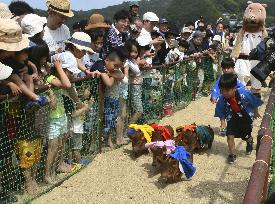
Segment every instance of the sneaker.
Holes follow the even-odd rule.
[[[29,101],[26,106],[27,109],[32,109],[30,108],[44,106],[49,102],[46,96],[39,96],[38,100],[34,101]]]
[[[37,101],[39,105],[40,106],[44,106],[49,102],[47,97],[45,96],[39,96],[39,99]]]
[[[246,154],[249,155],[252,153],[253,147],[253,142],[249,142],[251,143],[247,142],[246,150]]]
[[[227,159],[227,162],[230,164],[234,163],[236,159],[236,155],[232,154],[230,154]]]

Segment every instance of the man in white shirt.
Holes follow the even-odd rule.
[[[49,47],[50,51],[50,55],[61,52],[65,50],[65,46],[64,41],[69,39],[70,37],[70,33],[69,28],[65,25],[64,24],[65,22],[69,17],[73,17],[74,15],[70,8],[70,1],[68,0],[48,0],[47,3],[48,9],[48,13],[47,24],[44,29],[44,38],[43,38]]]
[[[152,45],[156,44],[160,44],[164,42],[164,39],[161,37],[157,38],[154,40],[152,40],[151,33],[156,25],[158,24],[159,20],[159,19],[155,13],[151,12],[148,12],[143,15],[143,27],[140,34],[137,39],[137,43],[138,42],[140,46]]]

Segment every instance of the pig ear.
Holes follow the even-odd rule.
[[[267,8],[267,4],[260,4],[265,8]]]
[[[252,1],[248,1],[247,4],[249,5],[253,3]]]

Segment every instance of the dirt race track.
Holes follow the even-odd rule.
[[[133,160],[131,157],[131,145],[109,152],[98,155],[92,163],[88,167],[66,181],[60,186],[56,188],[49,193],[32,202],[36,204],[47,203],[63,204],[80,203],[116,204],[125,203],[153,203],[164,204],[168,203],[183,204],[190,204],[194,203],[199,204],[240,204],[242,202],[247,184],[251,171],[251,167],[255,159],[255,150],[251,156],[246,156],[245,151],[245,144],[240,139],[236,140],[237,154],[237,161],[232,165],[226,164],[227,150],[226,138],[221,137],[216,134],[212,149],[206,154],[194,156],[194,162],[197,168],[197,172],[191,181],[183,180],[179,183],[167,185],[165,183],[158,181],[160,175],[151,165],[152,159],[150,155],[145,155]],[[214,105],[211,105],[208,98],[201,98],[183,110],[176,113],[171,117],[162,119],[162,124],[170,124],[173,128],[185,124],[193,123],[210,125],[215,128],[217,134],[219,124],[219,120],[213,117],[214,109]],[[255,136],[258,130],[261,120],[256,120],[253,131]],[[265,89],[264,98],[266,105],[268,92]],[[260,109],[261,115],[263,115],[265,104]]]

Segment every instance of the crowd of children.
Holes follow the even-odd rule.
[[[121,145],[127,143],[125,126],[128,122],[132,124],[136,123],[143,113],[142,93],[143,81],[148,78],[157,79],[161,78],[158,70],[151,68],[156,65],[169,64],[191,58],[199,65],[198,75],[200,82],[200,87],[205,89],[205,94],[209,96],[218,63],[218,53],[223,52],[229,52],[233,44],[234,39],[222,22],[218,21],[215,27],[206,23],[202,17],[197,23],[187,22],[179,33],[167,19],[158,17],[155,13],[149,12],[145,13],[141,19],[138,13],[139,7],[135,2],[130,8],[130,12],[123,10],[117,12],[111,25],[99,14],[93,14],[88,21],[77,22],[73,27],[74,31],[72,37],[68,28],[64,23],[67,19],[73,16],[69,0],[47,0],[48,12],[47,18],[37,16],[29,5],[21,1],[12,2],[9,6],[0,3],[1,16],[0,21],[0,95],[12,94],[17,95],[21,94],[26,102],[12,105],[8,107],[2,107],[5,113],[1,113],[0,150],[0,182],[5,168],[12,156],[13,149],[15,150],[25,181],[25,190],[30,194],[34,194],[38,187],[36,180],[37,164],[41,158],[42,148],[46,140],[47,146],[44,179],[45,183],[54,183],[55,172],[70,172],[72,168],[70,163],[64,161],[64,149],[69,137],[72,142],[71,148],[73,161],[82,164],[81,151],[83,147],[83,136],[89,128],[91,117],[85,117],[94,111],[94,99],[89,89],[81,90],[75,86],[74,79],[88,76],[101,79],[104,85],[103,89],[104,97],[104,127],[103,134],[109,147],[114,148],[113,139],[116,134],[116,144]],[[232,163],[236,160],[234,137],[240,137],[247,142],[246,152],[251,154],[253,141],[251,134],[253,118],[259,116],[257,109],[262,103],[259,99],[252,95],[238,79],[234,71],[234,61],[226,57],[221,64],[223,74],[216,83],[212,91],[211,102],[217,104],[215,116],[221,118],[221,135],[227,135],[229,151],[228,163]],[[49,89],[46,95],[40,95],[34,90],[41,85],[47,85]],[[1,199],[5,201],[15,199],[3,189]],[[35,117],[41,108],[45,108],[39,119]],[[46,133],[38,134],[38,129],[47,129]],[[73,104],[72,111],[67,108],[69,103]],[[206,59],[202,65],[201,57]],[[130,99],[130,111],[127,103]],[[126,116],[131,111],[130,118]]]

